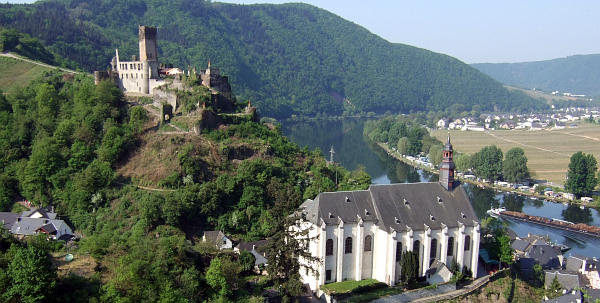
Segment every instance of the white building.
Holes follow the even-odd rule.
[[[419,276],[428,275],[431,264],[450,264],[455,260],[460,268],[467,267],[475,277],[477,270],[480,234],[478,221],[465,190],[454,181],[454,165],[452,161],[452,146],[448,140],[444,149],[444,159],[441,165],[440,182],[404,184],[372,185],[366,190],[321,193],[314,200],[308,199],[299,207],[307,219],[300,224],[301,229],[309,229],[309,237],[316,239],[309,244],[310,253],[323,261],[319,264],[312,264],[311,268],[316,268],[319,276],[310,272],[301,271],[303,282],[309,284],[312,290],[318,292],[321,285],[346,280],[376,279],[389,285],[394,285],[400,280],[402,252],[413,251],[417,253],[419,262]],[[448,279],[448,275],[441,275]]]

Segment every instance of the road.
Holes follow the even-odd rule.
[[[70,73],[76,74],[80,74],[81,72],[74,71],[69,69],[58,67],[32,60],[15,55],[11,53],[0,53],[0,56],[5,57],[13,58],[14,59],[23,61],[53,69],[58,69],[65,72]]]

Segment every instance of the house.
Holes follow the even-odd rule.
[[[530,131],[535,131],[542,130],[543,128],[543,126],[539,123],[532,123],[530,127]]]
[[[19,216],[20,215],[15,213],[9,212],[0,212],[0,223],[4,229],[9,230],[16,221]]]
[[[583,295],[581,291],[577,290],[573,290],[572,292],[566,293],[561,296],[551,299],[543,301],[541,302],[548,303],[582,303],[583,301],[582,302]]]
[[[592,289],[600,289],[600,264],[597,259],[593,258],[583,257],[585,256],[572,255],[567,258],[565,268],[567,271],[574,272],[578,272],[582,274],[588,279],[589,285]]]
[[[446,128],[447,123],[448,124],[447,120],[443,119],[440,119],[436,124],[436,126],[440,129]]]
[[[400,278],[402,254],[407,251],[413,251],[418,257],[418,275],[422,277],[428,275],[437,279],[446,279],[447,273],[440,264],[451,264],[454,260],[460,267],[469,269],[474,277],[477,273],[480,237],[480,225],[464,189],[454,181],[454,164],[452,160],[452,147],[449,138],[443,149],[443,160],[440,166],[440,181],[406,184],[372,185],[366,190],[321,193],[314,198],[306,200],[299,209],[305,219],[299,221],[296,228],[308,232],[308,237],[312,239],[308,245],[308,252],[322,261],[315,264],[301,258],[299,261],[316,269],[317,273],[300,271],[303,283],[308,284],[310,288],[320,294],[320,286],[326,283],[348,280],[374,279],[394,286]],[[430,270],[435,263],[435,270]]]
[[[430,285],[437,284],[441,284],[449,282],[452,278],[453,274],[447,266],[443,263],[436,259],[429,267],[426,273],[426,280]]]
[[[219,250],[228,249],[232,249],[233,245],[232,241],[221,231],[205,231],[202,237],[202,241],[208,243],[213,243]]]
[[[268,262],[265,251],[267,240],[260,240],[253,242],[245,242],[243,241],[234,247],[234,252],[238,253],[238,255],[242,251],[249,251],[255,258],[255,269],[259,269],[260,266],[266,266]]]
[[[550,288],[550,286],[555,277],[556,277],[563,290],[569,291],[582,288],[587,284],[584,277],[581,273],[565,271],[563,270],[548,270],[544,271],[545,276],[544,283],[546,289]]]
[[[539,245],[531,245],[525,253],[524,257],[533,259],[544,269],[556,269],[561,268],[561,259],[562,255],[560,250],[547,244],[543,244]]]
[[[553,128],[554,129],[562,129],[566,128],[566,124],[563,122],[557,121],[559,122],[555,122],[555,124]]]
[[[22,212],[16,219],[10,227],[10,232],[18,237],[22,237],[34,235],[42,233],[46,234],[51,238],[55,240],[62,239],[69,240],[73,235],[72,228],[63,220],[57,219],[57,215],[54,211],[53,207],[47,206],[49,207],[39,208]]]

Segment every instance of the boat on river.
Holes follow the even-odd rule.
[[[497,218],[499,218],[501,212],[506,211],[506,208],[502,207],[498,208],[492,208],[486,212],[486,213],[492,217]]]
[[[587,235],[600,238],[600,227],[587,225],[582,223],[575,223],[564,220],[553,218],[549,218],[529,215],[519,212],[496,209],[492,209],[487,212],[496,215],[500,217],[513,219],[526,222],[540,225],[563,230]]]

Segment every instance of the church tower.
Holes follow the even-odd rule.
[[[453,162],[453,149],[452,145],[450,141],[450,136],[448,133],[448,138],[443,150],[443,157],[441,165],[440,164],[439,181],[443,187],[450,191],[454,189],[455,184],[454,177],[454,170],[455,166]]]

